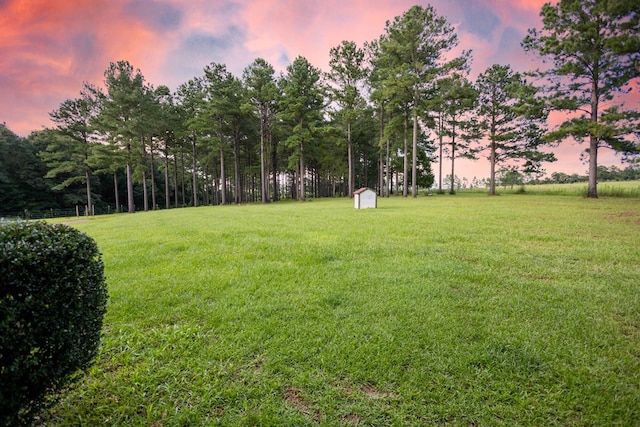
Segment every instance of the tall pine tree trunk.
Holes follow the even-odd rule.
[[[304,153],[304,142],[300,142],[300,172],[299,176],[300,182],[300,191],[299,200],[304,202],[306,199],[305,195],[306,191],[305,186],[305,176]]]
[[[149,210],[148,201],[148,192],[147,183],[146,172],[142,170],[142,174],[143,194],[143,204],[144,210],[145,212]]]
[[[221,204],[225,206],[227,202],[226,195],[226,180],[225,169],[224,154],[224,150],[222,144],[222,139],[220,142],[220,167],[221,173],[220,172],[221,195]]]
[[[290,195],[291,199],[296,200],[298,200],[298,187],[299,183],[298,179],[299,171],[299,162],[296,162],[295,169],[292,173],[291,171],[290,177],[287,183],[288,185],[289,183],[290,191]]]
[[[140,138],[141,143],[141,147],[142,169],[142,173],[143,195],[143,208],[145,212],[149,210],[148,201],[148,192],[146,174],[145,167],[146,169],[146,148],[144,136]]]
[[[269,137],[271,144],[271,157],[272,159],[271,163],[272,171],[273,193],[273,200],[274,202],[279,200],[278,175],[278,165],[277,148],[277,144],[278,143],[274,142],[272,134],[270,130]]]
[[[391,152],[390,143],[390,138],[387,138],[386,143],[386,178],[387,182],[386,185],[386,197],[389,198],[391,194],[392,190],[392,186],[393,178],[391,167],[391,159],[390,150]]]
[[[348,170],[349,168],[348,175],[349,173],[348,182],[349,187],[348,192],[349,197],[353,199],[353,194],[355,190],[354,181],[354,176],[355,174],[354,167],[353,150],[352,141],[351,122],[347,122],[347,131],[348,153]]]
[[[268,184],[268,174],[266,166],[265,145],[265,128],[264,119],[261,119],[260,124],[260,166],[261,170],[260,174],[261,188],[261,203],[269,203]]]
[[[164,175],[165,195],[165,205],[166,209],[170,209],[170,196],[169,173],[169,160],[167,142],[165,139],[165,157],[164,161],[165,161]]]
[[[131,158],[131,145],[130,142],[127,146],[127,153],[128,157],[126,165],[127,192],[128,213],[134,213],[135,211],[134,200],[132,175]]]
[[[385,179],[385,165],[384,146],[381,144],[383,140],[384,136],[384,110],[382,102],[380,108],[380,112],[379,131],[380,139],[378,144],[380,151],[380,168],[379,172],[380,190],[380,196],[384,198],[387,186]]]
[[[418,88],[416,84],[414,94],[413,117],[413,129],[412,152],[412,197],[416,198],[418,194],[417,191],[417,144],[418,122],[417,104],[418,102]]]
[[[597,189],[597,164],[598,139],[595,135],[590,135],[589,140],[590,144],[589,153],[589,176],[588,189],[587,198],[598,198]]]
[[[404,119],[404,143],[403,148],[404,152],[403,167],[404,180],[403,185],[403,197],[408,197],[408,158],[409,154],[408,149],[408,117],[405,112]]]
[[[181,192],[182,206],[185,207],[186,205],[186,194],[185,173],[185,166],[184,155],[184,151],[182,151],[181,154]]]
[[[175,209],[179,207],[178,183],[178,166],[177,153],[174,157],[174,163],[173,161],[174,171],[174,203]]]
[[[153,147],[152,145],[150,153],[151,165],[151,171],[150,175],[151,182],[152,204],[152,210],[156,210],[157,201],[156,199],[156,195],[155,178],[154,180],[155,172],[154,158],[153,151]]]
[[[438,115],[439,143],[439,170],[438,189],[438,193],[444,194],[442,187],[442,180],[443,158],[443,133],[444,129],[443,118],[443,114],[442,112]]]
[[[378,154],[378,171],[377,175],[378,185],[378,196],[383,197],[384,195],[384,177],[383,173],[384,169],[384,160],[382,147],[379,147]]]
[[[588,191],[587,198],[598,198],[597,189],[597,160],[599,144],[599,138],[591,132],[589,138],[589,176]],[[598,92],[597,79],[594,79],[592,83],[591,96],[591,115],[590,119],[592,124],[594,125],[594,130],[598,120]]]
[[[495,171],[496,163],[496,145],[492,140],[491,144],[490,155],[490,186],[489,195],[495,195],[496,185],[495,179],[496,169]]]
[[[93,208],[92,205],[91,188],[90,181],[91,176],[89,171],[87,169],[85,172],[86,187],[87,197],[87,209],[88,215],[93,216],[94,214]]]
[[[218,205],[220,204],[219,193],[218,188],[219,190],[219,183],[218,178],[216,173],[215,164],[212,168],[212,181],[213,191],[212,189],[213,203],[214,205]]]
[[[116,213],[120,213],[121,210],[120,207],[119,191],[118,186],[117,172],[113,172],[114,189],[115,199],[116,209]]]
[[[234,168],[234,198],[236,204],[241,204],[243,201],[243,187],[241,184],[240,170],[239,159],[239,129],[234,132],[233,152]]]
[[[204,183],[203,184],[203,205],[207,206],[208,204],[209,206],[209,184],[208,186],[209,179],[206,164],[203,170],[203,179]]]
[[[194,207],[198,207],[198,188],[196,168],[197,166],[196,150],[196,146],[197,142],[195,132],[192,132],[192,171],[193,175],[192,179],[193,183],[192,182],[193,188],[193,203]]]
[[[489,138],[490,138],[490,184],[489,195],[494,197],[496,188],[495,178],[495,174],[496,160],[497,160],[496,155],[497,155],[496,150],[497,149],[495,140],[496,138],[496,128],[495,117],[492,117],[491,122]]]
[[[455,132],[455,123],[453,124],[452,133],[452,141],[451,146],[452,150],[451,155],[451,184],[449,193],[451,194],[455,194],[455,157],[456,153]]]
[[[127,162],[126,166],[127,186],[127,197],[128,209],[128,213],[135,213],[134,198],[133,189],[132,174],[132,170],[130,162]]]

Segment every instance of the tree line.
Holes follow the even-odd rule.
[[[430,6],[415,6],[386,23],[382,36],[361,46],[346,40],[330,50],[329,71],[323,72],[300,55],[279,75],[265,59],[257,58],[237,77],[222,63],[210,63],[201,73],[173,91],[163,85],[155,87],[128,60],[109,63],[101,86],[85,82],[77,98],[67,100],[49,114],[56,127],[33,132],[28,138],[19,138],[4,125],[0,127],[0,199],[4,211],[83,204],[91,214],[94,206],[111,205],[129,211],[200,205],[276,201],[286,197],[303,201],[308,197],[351,196],[357,187],[372,187],[383,197],[394,193],[416,197],[420,188],[443,187],[443,176],[451,180],[447,187],[454,192],[456,158],[489,158],[489,194],[495,194],[498,171],[507,167],[523,174],[540,175],[542,163],[556,160],[550,147],[569,138],[588,141],[589,197],[597,197],[598,149],[610,147],[631,159],[639,153],[639,113],[622,107],[617,96],[632,89],[629,82],[638,75],[639,1],[619,2],[565,0],[542,7],[543,28],[531,30],[522,43],[524,49],[547,60],[547,69],[518,73],[508,65],[493,64],[473,81],[468,78],[472,51],[456,52],[458,38],[453,26]],[[567,112],[567,119],[555,129],[546,128],[550,111]],[[451,170],[443,171],[444,159],[450,159]]]
[[[498,169],[496,176],[496,185],[504,187],[519,185],[536,185],[555,184],[588,183],[589,176],[576,173],[569,174],[562,172],[554,172],[546,176],[525,175],[516,167],[505,166]],[[609,167],[605,166],[598,166],[598,182],[605,182],[640,181],[640,164],[635,163],[629,165],[622,169],[614,165]],[[450,175],[446,175],[446,181],[450,184],[446,184],[447,189],[452,181],[456,189],[468,189],[489,188],[489,180],[486,178],[479,178],[475,176],[471,179],[455,175],[452,180]]]

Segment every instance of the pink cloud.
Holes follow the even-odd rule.
[[[149,45],[162,50],[163,40],[159,35],[122,12],[120,3],[103,0],[89,1],[61,0],[54,2],[46,0],[10,0],[0,16],[0,49],[3,53],[0,59],[0,120],[6,121],[11,130],[23,135],[48,124],[48,112],[57,107],[64,99],[78,96],[84,80],[98,84],[103,80],[102,74],[110,61],[130,58],[136,67],[135,59],[153,65],[156,57],[150,52]]]
[[[5,0],[0,9],[0,121],[5,121],[10,129],[22,135],[51,124],[47,115],[64,100],[78,96],[84,81],[101,85],[104,71],[109,62],[125,59],[141,70],[147,81],[155,85],[166,84],[176,90],[177,85],[201,74],[204,66],[213,61],[223,63],[237,75],[257,57],[263,57],[281,71],[298,55],[305,56],[314,66],[328,70],[329,50],[344,40],[353,40],[359,44],[376,39],[384,32],[385,23],[409,9],[416,2],[409,0],[381,0],[372,5],[370,1],[230,0],[192,0],[188,2],[180,0]],[[510,64],[519,71],[535,68],[540,59],[524,53],[518,45],[528,28],[540,25],[539,11],[545,0],[477,0],[473,8],[491,19],[489,23],[473,21],[467,0],[434,0],[429,2],[458,29],[460,49],[473,49],[472,79],[494,63]],[[471,163],[475,167],[470,176],[486,176],[488,169],[481,161]],[[576,161],[583,147],[567,145],[567,149]],[[627,103],[640,104],[637,84]],[[419,4],[426,6],[428,1],[420,0]]]
[[[326,70],[328,66],[329,50],[344,40],[353,40],[361,46],[366,41],[370,41],[377,38],[383,33],[386,20],[391,20],[412,6],[412,1],[378,2],[373,8],[370,2],[359,0],[346,2],[337,0],[318,2],[302,2],[294,0],[268,0],[259,2],[245,2],[242,14],[247,25],[248,33],[247,47],[254,53],[269,53],[273,57],[265,59],[277,63],[282,50],[292,60],[299,55],[306,57],[312,64]]]

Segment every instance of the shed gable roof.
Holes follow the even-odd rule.
[[[354,190],[354,194],[360,194],[366,191],[374,191],[366,187],[364,187],[359,189],[355,191]]]

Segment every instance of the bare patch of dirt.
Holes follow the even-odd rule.
[[[390,391],[381,390],[374,386],[370,384],[357,385],[346,381],[344,382],[337,382],[333,385],[339,389],[345,394],[350,395],[358,391],[362,392],[368,397],[374,399],[384,399],[396,397],[396,394]]]
[[[320,412],[313,410],[312,406],[302,395],[301,391],[294,387],[289,386],[286,391],[284,398],[287,403],[295,408],[299,411],[313,418],[317,421],[321,421],[324,417]]]
[[[621,220],[625,222],[632,222],[640,225],[640,212],[636,211],[627,211],[623,212],[607,215],[609,219],[616,220]]]
[[[362,421],[361,417],[358,415],[353,413],[342,417],[342,422],[345,424],[350,424],[359,425]]]
[[[394,397],[395,395],[394,393],[387,391],[380,390],[373,386],[368,384],[365,384],[359,389],[369,397],[375,399],[384,399]]]

